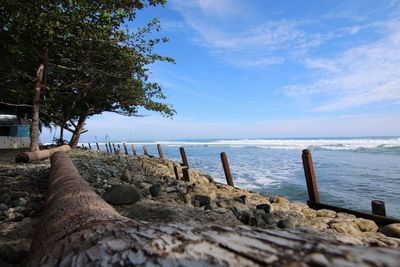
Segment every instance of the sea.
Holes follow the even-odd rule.
[[[131,155],[131,144],[135,144],[138,154],[143,154],[142,146],[145,145],[150,155],[158,156],[157,143],[162,146],[164,157],[172,160],[181,161],[179,148],[184,146],[190,166],[210,175],[218,182],[226,183],[220,156],[220,152],[226,152],[235,186],[269,195],[282,195],[292,201],[304,202],[308,200],[307,190],[301,156],[303,148],[311,151],[321,202],[337,206],[367,212],[371,212],[371,200],[384,200],[386,207],[386,214],[393,217],[400,218],[400,137],[364,137],[362,138],[303,138],[281,139],[225,139],[183,140],[167,141],[163,140],[145,141],[119,140],[109,140],[99,143],[101,150],[105,150],[105,142],[119,144],[126,143]]]

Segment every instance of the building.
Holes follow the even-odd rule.
[[[24,114],[28,114],[20,108],[11,107],[0,103],[0,149],[9,149],[26,148],[30,146],[30,125],[27,120]]]

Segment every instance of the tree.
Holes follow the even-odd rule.
[[[31,151],[38,150],[39,124],[39,105],[43,108],[41,114],[49,122],[55,123],[67,129],[71,126],[75,126],[72,144],[76,145],[87,117],[105,111],[111,111],[132,115],[137,114],[137,105],[169,115],[175,111],[166,104],[154,101],[165,98],[158,84],[149,82],[147,65],[159,60],[173,61],[169,58],[160,56],[152,52],[154,45],[167,40],[161,39],[145,39],[152,28],[158,30],[156,21],[132,34],[127,30],[122,28],[124,23],[134,19],[137,10],[149,6],[164,4],[165,0],[132,1],[128,0],[120,1],[61,0],[57,1],[41,0],[28,2],[20,0],[5,0],[0,4],[2,49],[0,60],[9,62],[2,66],[0,73],[0,86],[7,88],[1,98],[10,101],[17,94],[25,104],[31,99],[32,106]]]

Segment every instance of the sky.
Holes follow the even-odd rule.
[[[137,19],[128,25],[133,29],[156,17],[161,20],[161,30],[157,35],[168,37],[170,42],[158,46],[156,50],[159,54],[175,58],[176,64],[162,62],[151,66],[151,80],[160,83],[167,97],[166,102],[171,104],[178,112],[172,119],[165,118],[158,114],[144,111],[142,117],[128,117],[107,113],[89,118],[86,128],[90,131],[81,136],[81,141],[89,141],[110,139],[115,141],[226,138],[352,137],[359,136],[400,136],[400,1],[396,0],[301,0],[297,1],[219,0],[169,0],[165,7],[150,7],[138,12]],[[44,132],[41,138],[42,142],[49,142],[58,131]]]

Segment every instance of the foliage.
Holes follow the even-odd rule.
[[[149,81],[149,70],[147,66],[157,61],[174,62],[171,58],[161,56],[153,52],[155,45],[168,41],[164,39],[152,39],[147,37],[151,32],[159,30],[158,20],[154,19],[144,27],[131,32],[123,27],[125,23],[134,19],[137,10],[149,6],[165,4],[165,0],[150,0],[145,3],[140,0],[131,1],[127,0],[120,1],[62,0],[57,1],[45,0],[32,1],[14,0],[3,0],[0,5],[0,49],[0,61],[5,63],[0,66],[0,85],[3,89],[0,97],[0,101],[23,103],[29,103],[33,93],[32,89],[36,78],[37,65],[45,63],[45,76],[41,94],[41,116],[45,121],[68,128],[81,118],[85,121],[87,117],[107,111],[130,116],[137,115],[139,107],[159,112],[166,116],[172,116],[175,112],[169,105],[159,101],[165,99],[159,84]]]

